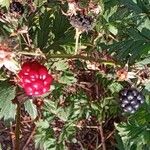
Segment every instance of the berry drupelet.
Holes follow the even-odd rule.
[[[9,7],[11,13],[15,13],[13,12],[20,14],[21,16],[24,12],[24,6],[19,2],[12,2]]]
[[[46,67],[35,61],[31,62],[26,62],[22,65],[22,69],[21,70],[18,74],[19,81],[19,85],[24,89],[27,95],[34,96],[40,96],[44,94],[49,90],[52,83],[53,79],[52,75],[48,73],[48,71]]]
[[[129,88],[127,89],[123,89],[120,93],[120,97],[121,107],[122,107],[124,112],[133,113],[137,110],[142,103],[144,103],[144,98],[143,94],[136,89],[134,88]]]

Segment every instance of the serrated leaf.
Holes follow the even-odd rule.
[[[39,17],[39,26],[37,32],[37,41],[38,47],[42,48],[46,46],[49,39],[50,40],[52,37],[51,38],[52,34],[51,36],[52,32],[51,34],[52,19],[52,15],[50,11],[45,9],[43,14],[40,16]]]
[[[120,83],[114,82],[110,85],[109,86],[108,88],[111,90],[112,93],[119,92],[123,87]]]
[[[123,142],[119,134],[117,133],[119,132],[116,132],[115,136],[116,142],[117,140],[117,145],[115,146],[119,149],[117,150],[125,150]]]
[[[145,65],[150,64],[150,58],[145,58],[145,59],[137,63],[139,65]]]
[[[53,66],[57,68],[55,69],[59,71],[64,71],[68,69],[68,63],[64,60],[59,60],[59,61],[54,63]]]
[[[117,35],[118,31],[118,30],[114,25],[110,24],[109,23],[108,28],[109,30],[112,34]]]
[[[150,91],[150,81],[145,84],[145,89],[149,91]]]
[[[4,118],[4,120],[14,119],[15,118],[16,110],[16,105],[15,105],[11,103],[8,103],[7,101],[3,103],[3,106],[0,112],[0,118]]]
[[[57,115],[61,120],[66,121],[67,121],[70,114],[70,108],[65,109],[59,108],[57,111]]]
[[[10,0],[0,0],[0,6],[8,8],[10,4]]]
[[[45,120],[42,120],[42,119],[38,121],[36,125],[41,128],[45,129],[49,128],[49,122]]]
[[[31,100],[27,100],[24,104],[26,112],[27,111],[33,120],[34,119],[36,118],[38,114],[36,106],[35,106]]]
[[[10,119],[14,119],[15,117],[16,105],[12,103],[12,101],[15,97],[16,93],[16,87],[11,85],[7,82],[0,82],[0,110],[1,108],[0,113],[0,119],[3,118],[4,118],[4,120]]]
[[[40,6],[44,4],[44,3],[48,1],[46,0],[34,0],[34,2],[36,6]]]
[[[77,81],[73,74],[69,72],[65,72],[61,77],[59,80],[59,82],[65,84],[70,85],[76,82]]]

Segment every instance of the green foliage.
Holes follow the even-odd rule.
[[[0,2],[0,6],[5,7],[7,7],[8,8],[10,4],[10,1],[8,0],[1,0]]]
[[[7,13],[10,1],[6,0],[0,0],[0,8],[4,8],[2,12],[7,20],[5,22],[0,15],[0,38],[3,39],[13,36],[17,45],[11,47],[16,56],[20,64],[28,59],[36,59],[46,64],[47,67],[54,76],[53,88],[50,92],[43,96],[44,105],[40,110],[33,103],[29,96],[27,101],[23,103],[25,109],[32,119],[35,119],[40,112],[41,118],[36,123],[36,132],[35,139],[36,147],[44,150],[67,149],[66,143],[71,141],[77,132],[77,124],[82,120],[88,120],[92,115],[100,122],[104,122],[111,117],[122,116],[119,109],[118,94],[121,89],[132,83],[136,86],[143,89],[146,99],[146,103],[134,114],[130,116],[124,116],[125,121],[121,123],[115,124],[117,130],[116,137],[117,144],[116,147],[120,150],[148,150],[150,146],[150,123],[150,104],[149,100],[150,84],[149,76],[145,83],[139,78],[134,80],[126,79],[122,82],[118,81],[118,78],[116,74],[117,70],[128,64],[128,71],[134,72],[137,68],[143,69],[146,65],[149,69],[150,63],[150,1],[148,0],[95,0],[96,3],[100,5],[101,10],[99,14],[94,16],[95,20],[92,31],[82,33],[79,38],[78,47],[78,54],[74,56],[75,48],[76,32],[69,22],[69,17],[62,14],[67,11],[68,8],[67,1],[51,0],[35,0],[33,4],[33,12],[29,8],[32,7],[25,2],[25,6],[29,7],[25,12],[22,16],[14,16]],[[16,114],[16,105],[11,102],[16,96],[16,86],[11,85],[7,82],[0,82],[0,119],[5,118],[3,120],[14,119]],[[81,6],[88,7],[88,1],[84,0],[79,2]],[[56,120],[63,126],[59,127],[53,125]],[[55,130],[59,128],[60,133],[57,135]],[[21,52],[25,54],[21,56]]]
[[[27,111],[33,120],[34,119],[38,116],[37,108],[36,107],[31,100],[27,100],[24,104],[26,112]]]
[[[12,103],[12,101],[15,97],[16,93],[16,87],[11,85],[7,82],[3,81],[5,82],[0,82],[0,117],[1,119],[4,118],[4,120],[13,119],[15,118],[16,105]]]
[[[45,120],[40,120],[37,124],[38,129],[37,129],[36,133],[37,133],[35,137],[36,137],[35,143],[36,142],[37,144],[36,145],[37,149],[39,146],[41,149],[48,150],[48,149],[52,150],[56,148],[56,140],[54,138],[54,133],[52,129],[53,128],[50,128],[49,124],[46,120],[44,121]]]
[[[116,128],[118,131],[118,135],[116,135],[117,143],[117,148],[121,150],[122,148],[125,150],[131,149],[136,150],[148,150],[150,146],[150,136],[149,138],[150,130],[150,124],[149,126],[150,116],[149,118],[150,113],[149,109],[150,107],[149,103],[145,103],[140,109],[140,110],[135,113],[135,114],[128,118],[127,122],[123,122],[120,124],[115,124]],[[149,97],[147,97],[147,101],[149,102]]]

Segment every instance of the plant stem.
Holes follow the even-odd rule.
[[[114,61],[110,61],[99,59],[97,60],[93,57],[89,56],[85,56],[77,54],[76,55],[70,54],[46,54],[46,58],[48,59],[52,58],[56,59],[54,58],[70,59],[80,59],[84,60],[91,61],[98,63],[105,64],[103,65],[108,65],[118,67],[120,67],[120,65],[115,63]],[[30,52],[22,51],[23,52],[19,52],[16,54],[27,55],[38,56],[42,56],[42,54],[36,53],[38,54]]]
[[[19,102],[17,102],[17,106],[16,119],[16,123],[15,136],[16,137],[15,144],[15,150],[19,150],[20,140],[20,116],[21,110],[21,106]]]
[[[79,59],[91,61],[99,63],[106,65],[114,66],[118,66],[118,67],[121,65],[114,63],[116,62],[104,60],[101,59],[97,60],[93,57],[80,55],[65,54],[51,54],[47,55],[48,60],[50,58],[62,58],[66,59],[64,58],[69,59]]]
[[[104,136],[103,130],[102,123],[101,123],[99,128],[100,132],[101,139],[102,147],[103,150],[106,150],[106,148]]]
[[[75,46],[75,56],[78,52],[79,40],[80,35],[81,33],[78,28],[76,28],[76,32],[75,39],[76,39]]]

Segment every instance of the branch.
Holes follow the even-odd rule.
[[[21,149],[24,150],[25,150],[27,146],[30,142],[33,137],[33,136],[35,133],[36,127],[34,127],[34,128],[30,135],[23,148]]]
[[[49,53],[45,55],[41,53],[36,53],[24,51],[20,52],[17,52],[18,56],[19,54],[23,55],[36,56],[40,56],[44,57],[48,59],[54,58],[55,60],[55,58],[70,59],[78,59],[90,61],[97,63],[102,63],[100,64],[108,65],[116,67],[120,67],[120,65],[113,61],[104,60],[102,59],[98,59],[98,60],[93,57],[89,56],[84,56],[80,54],[74,54],[76,55],[70,54],[49,54]]]
[[[106,150],[105,140],[103,132],[102,122],[100,126],[101,127],[99,127],[101,139],[102,147],[103,150]]]
[[[48,59],[53,58],[62,58],[66,59],[64,58],[69,59],[79,59],[91,61],[99,63],[106,65],[115,66],[115,67],[118,66],[119,68],[120,65],[115,63],[114,61],[110,61],[104,60],[101,59],[97,60],[93,57],[80,55],[65,54],[49,54],[46,56]]]
[[[19,102],[17,102],[17,106],[16,119],[16,123],[15,136],[16,137],[15,142],[15,150],[19,150],[20,140],[20,120],[21,116],[20,118],[21,110],[21,106]]]

